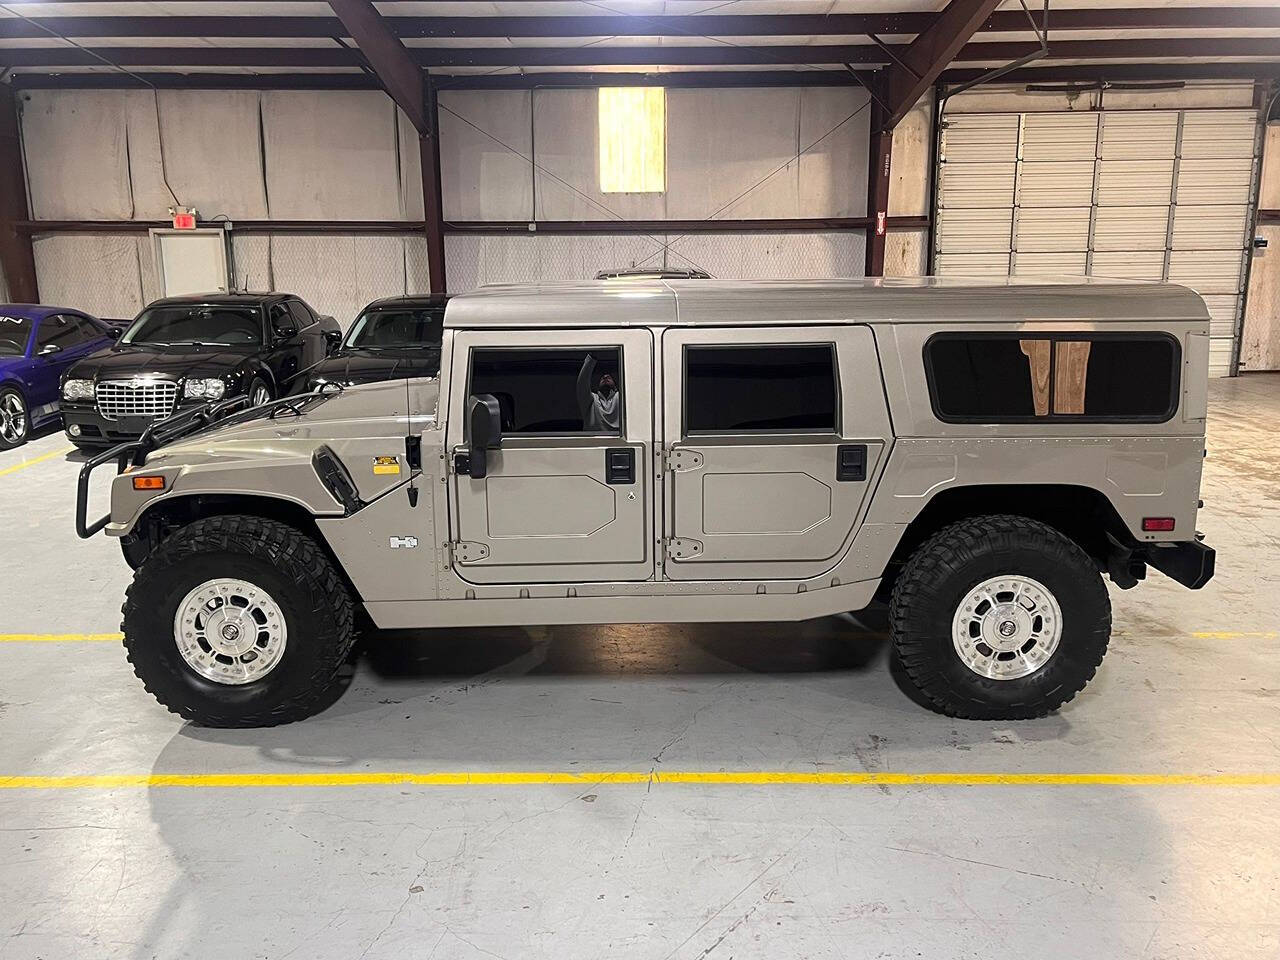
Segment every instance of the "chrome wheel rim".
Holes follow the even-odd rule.
[[[260,406],[270,402],[270,394],[264,384],[259,383],[254,386],[250,397],[252,406]]]
[[[28,423],[25,406],[20,396],[15,393],[10,393],[0,398],[0,438],[11,444],[19,442],[26,436]]]
[[[264,678],[278,665],[286,647],[287,629],[282,610],[266,591],[243,580],[226,578],[206,581],[190,591],[178,606],[174,621],[174,635],[179,652],[188,666],[205,679],[228,685],[244,685]]]
[[[952,638],[956,653],[970,670],[988,680],[1013,680],[1029,676],[1041,669],[1052,658],[1061,641],[1062,617],[1058,601],[1044,585],[1028,577],[1012,575],[988,579],[972,588],[960,602],[953,619]]]

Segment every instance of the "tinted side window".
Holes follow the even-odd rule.
[[[621,435],[624,388],[622,377],[620,347],[598,347],[587,349],[551,349],[533,348],[499,349],[477,348],[471,354],[470,395],[490,394],[498,399],[504,434],[584,433]]]
[[[40,324],[36,347],[38,351],[52,344],[64,350],[80,344],[98,335],[88,324],[82,324],[81,318],[65,315],[53,315],[45,318]]]
[[[834,348],[828,344],[811,345],[687,346],[685,357],[685,429],[687,433],[780,431],[833,432],[838,430],[836,378]]]
[[[945,420],[1000,422],[1034,421],[1042,419],[1083,419],[1145,421],[1166,421],[1176,410],[1180,351],[1176,341],[1167,336],[1104,336],[1072,335],[1035,338],[942,335],[926,344],[926,367],[935,414]]]
[[[316,318],[305,304],[297,300],[290,300],[287,305],[296,323],[299,330],[303,329],[316,322]]]

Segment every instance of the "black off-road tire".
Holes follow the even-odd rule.
[[[907,676],[939,713],[978,721],[1042,718],[1071,700],[1093,677],[1106,651],[1112,626],[1109,594],[1094,562],[1076,543],[1044,523],[1013,515],[993,515],[962,520],[938,531],[912,554],[895,583],[890,605],[890,631],[895,650]],[[1030,675],[1015,679],[990,679],[969,668],[959,656],[951,638],[953,617],[968,592],[990,578],[1015,575],[1029,577],[1044,585],[1055,596],[1062,613],[1062,632],[1058,647],[1046,663]]]
[[[340,670],[355,640],[354,606],[346,585],[314,539],[286,524],[253,516],[229,515],[199,520],[173,533],[142,562],[126,595],[122,627],[128,659],[147,690],[175,715],[204,726],[245,728],[272,726],[307,718],[328,703]],[[202,677],[184,661],[173,634],[176,609],[190,591],[209,579],[236,577],[265,590],[280,608],[287,627],[285,648],[279,663],[261,679],[239,686],[218,683]]]

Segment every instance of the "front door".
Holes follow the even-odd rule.
[[[662,339],[667,484],[665,573],[671,580],[792,579],[819,576],[834,567],[848,550],[891,431],[873,336],[868,326],[668,329]]]
[[[452,549],[455,568],[463,579],[477,583],[540,583],[647,580],[654,575],[652,498],[653,480],[653,339],[648,330],[500,331],[460,331],[455,335],[450,382],[449,447],[465,460],[469,441],[465,425],[469,397],[494,398],[500,411],[501,436],[496,447],[486,451],[486,476],[476,478],[455,468],[452,477]]]

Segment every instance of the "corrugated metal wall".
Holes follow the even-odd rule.
[[[88,91],[25,91],[22,126],[34,219],[163,220],[174,201],[197,207],[204,219],[418,220],[423,216],[416,132],[387,97],[378,92],[215,91]],[[847,217],[865,215],[868,114],[866,93],[851,87],[668,91],[667,190],[659,194],[600,194],[597,183],[595,90],[449,91],[440,95],[443,206],[447,220],[569,220]],[[638,264],[698,265],[725,277],[859,276],[863,273],[862,231],[799,234],[658,236],[454,235],[447,239],[448,283],[454,292],[497,280],[582,279],[601,269]],[[237,282],[257,288],[290,289],[346,322],[368,299],[426,288],[425,245],[418,237],[239,235],[232,233]],[[136,236],[48,234],[34,239],[42,297],[111,316],[129,316],[158,293],[148,239]]]
[[[1256,109],[1057,111],[947,114],[943,121],[939,167],[935,269],[938,274],[1090,275],[1186,283],[1203,295],[1211,313],[1211,371],[1222,376],[1231,371],[1245,282],[1245,255],[1257,163],[1260,123]]]
[[[1252,252],[1248,292],[1240,356],[1240,368],[1244,371],[1280,370],[1280,224],[1271,223],[1258,226],[1256,233],[1267,245]],[[1280,210],[1280,125],[1267,126],[1259,192],[1259,207],[1266,210]]]

